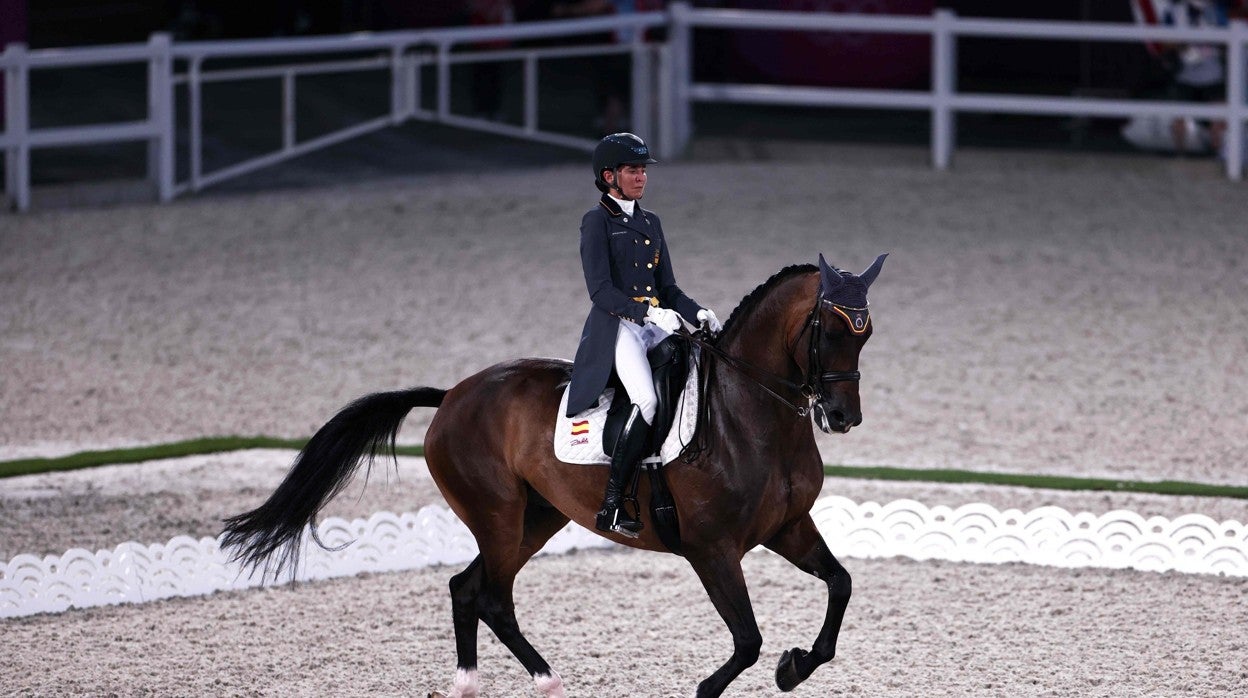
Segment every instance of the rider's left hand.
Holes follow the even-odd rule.
[[[703,324],[714,334],[719,333],[722,329],[722,325],[713,311],[708,308],[704,308],[698,311],[697,316],[698,321]]]

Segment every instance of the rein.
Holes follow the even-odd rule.
[[[822,326],[822,314],[817,311],[825,304],[835,309],[840,307],[823,298],[821,292],[814,306],[808,314],[799,337],[810,330],[807,375],[805,381],[799,384],[753,365],[729,354],[695,334],[684,334],[691,341],[739,371],[764,391],[795,411],[799,418],[805,418],[817,402],[823,398],[823,382],[857,382],[860,378],[860,371],[830,371],[822,372],[818,341],[819,332]],[[749,374],[750,370],[774,382],[800,393],[805,399],[805,404],[797,403],[773,390],[761,380]],[[862,310],[854,307],[845,310]]]
[[[806,384],[799,384],[757,367],[745,361],[730,355],[694,334],[687,334],[687,338],[691,341],[723,361],[730,366],[742,372],[748,379],[761,388],[767,393],[795,411],[799,417],[805,417],[809,412],[810,408],[808,395],[808,404],[802,405],[795,403],[786,397],[768,387],[765,383],[748,374],[748,370],[762,374],[772,381],[800,392],[806,397]]]

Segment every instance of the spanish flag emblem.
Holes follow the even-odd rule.
[[[580,420],[572,423],[571,435],[575,435],[584,434],[589,432],[589,424],[588,420]]]

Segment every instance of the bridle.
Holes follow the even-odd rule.
[[[823,384],[837,382],[859,382],[860,371],[823,371],[818,339],[822,328],[822,317],[821,308],[825,307],[836,311],[855,327],[850,317],[866,317],[866,308],[855,308],[834,303],[825,298],[821,290],[806,318],[798,338],[809,331],[810,335],[807,352],[808,362],[804,380],[800,384],[760,368],[727,353],[695,334],[688,335],[689,339],[730,366],[738,370],[767,393],[795,411],[799,418],[807,417],[815,405],[827,399]],[[804,404],[794,401],[772,389],[761,380],[749,373],[762,374],[770,382],[800,393],[804,399]],[[863,328],[854,332],[865,331],[865,325],[870,320],[857,320],[863,324]]]
[[[808,352],[808,374],[805,394],[809,396],[811,404],[824,400],[823,387],[825,383],[836,382],[858,382],[860,378],[860,371],[822,371],[818,339],[822,326],[822,314],[817,310],[826,305],[829,309],[865,313],[867,307],[855,308],[839,305],[823,297],[821,292],[810,314],[811,335]]]

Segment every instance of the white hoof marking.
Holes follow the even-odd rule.
[[[477,669],[466,670],[461,668],[457,670],[450,698],[477,698],[479,694],[479,687]]]
[[[547,698],[565,698],[565,694],[563,684],[560,676],[553,671],[551,675],[538,674],[534,675],[536,687],[541,694]]]

